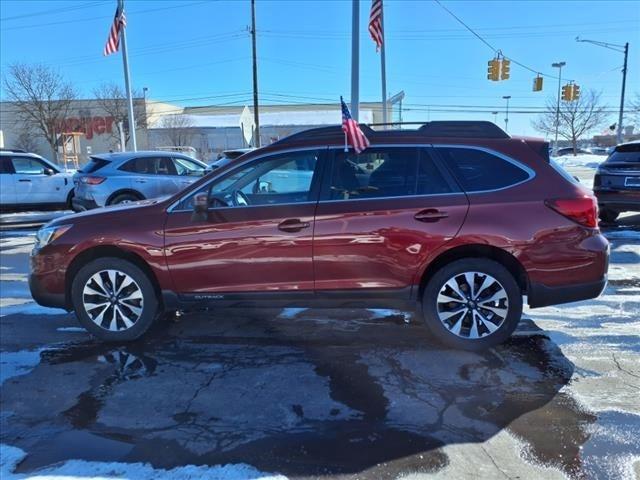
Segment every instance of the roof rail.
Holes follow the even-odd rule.
[[[8,148],[0,148],[0,151],[4,152],[17,153],[27,153],[26,151],[22,149]]]
[[[453,138],[484,138],[505,139],[510,137],[506,132],[492,122],[486,121],[433,121],[429,122],[405,122],[389,123],[359,124],[362,130],[369,138],[378,135],[388,135],[401,134],[430,137]],[[343,134],[342,127],[338,125],[307,129],[290,135],[279,140],[273,144],[286,143],[303,140],[329,140]],[[386,130],[375,130],[370,127],[381,126],[401,126],[404,125],[413,125],[419,128],[410,130],[400,130],[396,129]]]

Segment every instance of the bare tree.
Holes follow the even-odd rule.
[[[600,93],[591,90],[582,94],[578,100],[570,102],[560,101],[558,135],[572,142],[571,143],[575,154],[577,150],[577,143],[579,139],[605,122],[607,115],[604,107],[600,102]],[[546,134],[555,135],[556,129],[556,111],[557,99],[551,97],[547,102],[545,111],[532,123],[533,128]]]
[[[194,127],[193,122],[189,116],[182,114],[171,114],[163,116],[160,122],[160,128],[164,129],[164,135],[171,144],[171,146],[185,146],[190,142],[192,135],[191,127]]]
[[[632,125],[640,131],[640,93],[636,93],[634,99],[629,102],[626,108],[627,111],[625,117],[625,124]]]
[[[119,144],[121,137],[120,126],[122,125],[126,143],[128,143],[131,135],[129,127],[127,98],[123,88],[115,83],[104,83],[94,89],[93,93],[97,103],[105,112],[108,116],[113,117],[116,128],[110,131],[110,141],[114,146]],[[133,91],[134,121],[137,129],[146,129],[148,125],[148,114],[144,100],[140,92]]]
[[[39,143],[36,138],[38,136],[30,129],[26,129],[21,132],[20,133],[14,142],[15,148],[21,149],[28,152],[38,153],[38,145]]]
[[[58,127],[68,115],[73,101],[78,97],[73,86],[64,80],[62,76],[50,67],[41,64],[31,65],[20,63],[16,63],[9,66],[3,82],[8,99],[12,101],[19,121],[27,131],[33,131],[45,137],[51,148],[53,157],[57,159],[56,144]]]

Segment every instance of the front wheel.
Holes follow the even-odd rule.
[[[474,351],[480,351],[504,342],[514,331],[521,317],[522,311],[522,293],[512,274],[502,265],[492,260],[475,258],[469,258],[452,262],[435,273],[426,286],[423,296],[423,309],[427,326],[438,340],[448,346],[459,349]]]
[[[102,258],[90,262],[80,269],[73,280],[71,294],[73,306],[80,324],[100,340],[117,342],[135,340],[144,334],[152,324],[157,315],[159,307],[158,298],[151,282],[145,273],[135,265],[119,258]]]

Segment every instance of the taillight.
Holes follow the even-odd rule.
[[[585,195],[584,197],[561,199],[550,199],[545,201],[546,205],[560,214],[581,225],[595,229],[598,225],[597,219],[598,215],[596,199],[592,196]]]
[[[84,176],[86,177],[81,177],[81,182],[90,185],[97,185],[103,183],[106,179],[105,177],[95,176]]]

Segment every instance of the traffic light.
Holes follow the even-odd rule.
[[[500,60],[496,59],[493,59],[488,62],[488,69],[487,78],[492,81],[498,81],[500,78]]]
[[[562,87],[562,93],[561,97],[563,101],[571,101],[572,99],[573,84],[567,84]]]
[[[509,79],[510,75],[510,60],[503,58],[501,61],[501,67],[500,78],[501,80],[505,80]]]
[[[574,101],[579,99],[580,93],[580,88],[577,84],[573,84],[575,85],[572,85],[572,96],[573,97],[570,99]]]
[[[534,77],[533,86],[533,90],[534,92],[541,91],[543,87],[543,76],[542,78],[539,74],[535,79]]]

